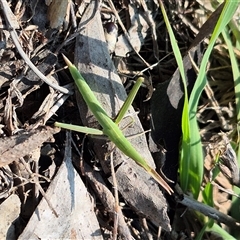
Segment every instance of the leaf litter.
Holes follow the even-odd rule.
[[[1,156],[0,160],[1,198],[1,228],[0,233],[2,238],[11,239],[43,238],[110,239],[114,236],[114,217],[116,206],[120,205],[118,212],[119,218],[117,230],[120,239],[160,239],[176,239],[180,236],[185,239],[195,236],[201,228],[200,223],[189,220],[193,218],[191,211],[184,215],[184,222],[179,222],[179,217],[186,208],[179,207],[173,221],[169,199],[164,197],[156,185],[149,180],[148,176],[115,150],[113,155],[117,180],[120,197],[119,203],[115,202],[112,192],[109,163],[109,153],[113,147],[102,140],[89,139],[82,143],[83,135],[74,133],[66,135],[50,126],[57,120],[96,127],[96,123],[80,99],[74,97],[72,82],[64,66],[60,53],[68,54],[82,70],[84,74],[94,74],[103,79],[110,78],[115,81],[122,80],[128,91],[134,81],[134,77],[141,74],[151,83],[149,88],[142,88],[133,106],[140,110],[139,117],[145,130],[150,128],[149,102],[143,102],[148,92],[152,92],[156,86],[171,78],[177,68],[168,40],[168,36],[159,10],[155,1],[135,1],[130,3],[105,1],[101,4],[96,4],[91,16],[87,15],[89,2],[71,1],[36,1],[8,1],[1,0],[1,32],[0,105]],[[231,138],[230,132],[234,127],[234,95],[231,81],[226,80],[232,78],[228,55],[221,44],[217,44],[209,66],[209,88],[202,97],[198,113],[202,138],[207,149],[218,149],[223,138],[217,138],[221,129]],[[180,47],[184,55],[193,40],[212,9],[200,1],[170,1],[165,3]],[[85,49],[84,53],[79,48],[83,42],[82,36],[90,37],[93,29],[89,27],[99,10],[102,18],[97,18],[97,26],[104,31],[103,25],[110,21],[117,25],[118,34],[112,45],[116,46],[107,54],[105,41],[103,37],[93,43],[99,48],[104,49],[104,55],[94,56],[93,48]],[[216,178],[214,195],[216,207],[226,215],[231,204],[230,200],[232,184],[236,184],[236,173],[230,170],[234,168],[230,165],[227,170]],[[113,82],[106,88],[95,85],[95,89],[101,93],[102,103],[112,117],[117,113],[117,107],[126,96],[123,86],[119,83]],[[135,146],[154,163],[146,148],[146,140],[140,137]],[[213,151],[206,158],[206,182],[212,170],[214,156]],[[144,131],[137,119],[135,129],[131,132],[132,125],[125,131],[128,136]],[[231,152],[229,142],[224,138],[226,148],[220,148],[224,160]],[[24,58],[12,37],[12,30],[16,30],[17,40],[25,53]],[[36,75],[36,69],[28,66],[26,58],[45,76]],[[118,74],[109,62],[116,63]],[[82,57],[89,62],[83,62],[80,54],[86,54]],[[73,141],[77,147],[70,148]],[[213,71],[221,66],[222,71]],[[6,18],[5,13],[9,16],[10,20]],[[210,99],[208,94],[215,97]],[[81,165],[82,158],[85,164]],[[72,158],[75,168],[71,163]],[[109,94],[110,88],[113,93]]]

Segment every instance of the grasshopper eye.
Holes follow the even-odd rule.
[[[118,31],[118,26],[113,22],[108,22],[104,25],[105,31],[109,34],[115,34],[116,35]]]
[[[116,41],[117,43],[118,32],[118,28],[117,24],[116,24],[113,22],[106,22],[108,23],[104,24],[104,29],[105,37],[108,47],[110,53],[113,53],[115,49]]]

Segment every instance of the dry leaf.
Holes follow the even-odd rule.
[[[39,127],[36,129],[34,129],[27,132],[23,132],[22,131],[20,135],[15,135],[11,137],[2,139],[0,139],[0,167],[7,165],[13,162],[14,161],[18,161],[19,158],[24,156],[28,154],[32,151],[40,146],[48,139],[54,134],[55,134],[61,130],[57,128],[43,127]]]
[[[67,7],[70,1],[68,0],[53,0],[50,5],[48,11],[48,16],[50,23],[50,27],[53,28],[58,28],[62,26],[64,19],[66,15],[66,13]]]
[[[149,26],[147,22],[144,17],[143,11],[141,11],[141,9],[136,7],[136,5],[130,4],[128,4],[129,11],[131,22],[131,27],[128,31],[129,36],[131,40],[132,45],[136,51],[137,53],[140,50],[145,38],[147,35],[147,31],[149,28]],[[127,53],[132,51],[132,48],[123,34],[118,37],[118,40],[115,49],[115,55],[125,57]]]
[[[45,199],[43,198],[30,219],[28,224],[18,239],[88,239],[93,239],[102,240],[101,232],[93,209],[93,205],[88,192],[80,177],[72,165],[71,148],[71,141],[68,133],[64,160],[57,173],[50,185],[46,193],[46,195],[54,209],[57,213],[58,217],[55,216],[49,207]]]
[[[14,222],[19,216],[20,212],[20,201],[19,197],[15,194],[12,194],[11,196],[6,199],[2,204],[1,202],[0,209],[1,214],[0,217],[0,239],[16,239],[15,231],[16,231],[15,227]]]

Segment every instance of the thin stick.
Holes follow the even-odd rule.
[[[33,180],[34,184],[36,184],[38,188],[38,189],[41,193],[42,195],[45,199],[49,207],[57,218],[58,216],[58,215],[50,201],[47,196],[42,187],[38,181],[36,183],[36,179],[34,177]],[[20,157],[22,158],[19,158],[21,162],[24,166],[29,174],[32,175],[36,175],[34,174],[33,174],[31,170],[29,168],[24,159],[25,158]]]
[[[113,186],[115,202],[115,205],[114,220],[113,237],[113,240],[116,240],[117,238],[118,219],[119,205],[118,189],[117,185],[117,181],[114,168],[113,159],[113,152],[112,150],[110,156],[111,172],[113,180]]]
[[[240,229],[240,222],[237,222],[237,220],[228,215],[225,214],[207,205],[197,201],[191,198],[184,194],[184,198],[183,199],[178,201],[180,203],[190,208],[200,212],[209,217],[219,222],[223,223],[232,228],[235,228]]]

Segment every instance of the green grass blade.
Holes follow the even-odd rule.
[[[204,233],[207,232],[216,233],[217,236],[220,236],[221,239],[233,240],[237,240],[225,230],[217,224],[211,219],[209,219],[209,220],[204,226],[198,235],[195,239],[195,240],[199,240],[204,239]]]
[[[159,0],[160,7],[167,27],[170,38],[171,43],[173,50],[183,82],[185,95],[184,102],[182,117],[182,148],[180,166],[180,180],[181,186],[184,191],[189,190],[192,192],[194,197],[197,198],[199,193],[203,175],[203,155],[202,148],[201,139],[197,122],[196,115],[198,103],[201,94],[205,86],[207,81],[205,72],[208,61],[216,40],[221,32],[231,19],[239,4],[239,2],[234,1],[226,0],[221,14],[215,27],[210,40],[209,45],[205,53],[201,64],[199,73],[194,87],[191,94],[189,101],[188,100],[186,82],[183,63],[180,51],[179,49],[166,13],[163,3]]]
[[[240,33],[239,29],[240,25],[239,27],[240,23],[238,26],[237,23],[235,21],[231,20],[229,23],[229,28],[230,26],[231,31],[233,34],[236,40],[236,47],[239,47],[240,43]]]
[[[180,179],[181,187],[185,190],[186,190],[188,181],[188,177],[189,161],[190,161],[188,152],[190,139],[190,130],[188,110],[188,97],[186,79],[184,68],[183,61],[181,54],[181,53],[177,44],[177,41],[175,37],[168,18],[165,10],[164,6],[161,1],[159,1],[161,10],[163,15],[164,19],[169,35],[171,44],[178,67],[182,80],[184,88],[184,103],[182,115],[182,138],[183,146],[185,149],[185,151],[182,151],[182,155],[181,158],[186,160],[181,162],[180,167]]]
[[[225,230],[222,227],[215,223],[213,223],[213,225],[209,227],[206,228],[206,231],[212,232],[217,234],[217,235],[221,237],[221,239],[232,240],[236,240],[236,238],[235,238],[231,235]]]
[[[210,39],[208,47],[203,57],[198,76],[190,97],[189,102],[189,114],[191,133],[191,142],[189,146],[190,148],[190,158],[191,160],[189,166],[189,181],[188,188],[192,192],[194,197],[197,198],[199,193],[203,175],[203,156],[201,140],[200,134],[198,128],[197,120],[196,115],[198,103],[199,99],[204,88],[207,82],[206,75],[206,68],[208,61],[216,40],[225,27],[229,22],[233,16],[239,4],[239,1],[234,1],[226,0],[222,11],[215,27],[212,35]]]
[[[182,127],[185,133],[183,137],[186,141],[189,140],[190,136],[190,131],[188,121],[189,123],[188,116],[188,97],[186,79],[185,72],[184,68],[183,61],[181,53],[177,44],[177,41],[175,37],[171,26],[165,10],[164,6],[161,1],[160,4],[161,9],[164,19],[169,35],[171,44],[174,54],[178,67],[183,83],[184,89],[184,104],[183,115],[184,120],[182,123]]]
[[[224,7],[214,30],[210,40],[209,45],[205,53],[200,67],[199,74],[197,79],[189,101],[189,105],[191,108],[190,116],[194,117],[195,116],[199,98],[200,98],[201,93],[204,88],[206,84],[205,72],[209,57],[216,41],[219,35],[224,29],[233,16],[235,11],[237,8],[240,2],[238,1],[234,1],[226,0]]]
[[[232,40],[230,36],[227,27],[222,33],[222,34],[228,49],[230,58],[233,76],[234,84],[235,96],[237,119],[237,128],[239,128],[240,117],[240,70],[238,66],[238,64],[234,51],[234,47],[232,44]],[[240,199],[234,196],[233,195],[232,202],[231,211],[231,216],[240,221],[240,212],[239,207],[240,203]],[[240,147],[239,143],[240,141],[238,136],[237,156],[238,160],[238,164],[240,167]],[[240,238],[240,232],[235,230],[234,229],[233,234],[236,238]],[[240,195],[240,188],[236,187],[233,188],[233,189],[235,193],[236,194]],[[234,34],[235,38],[238,42],[240,39],[236,38],[236,34]],[[238,135],[239,133],[239,129],[237,131]],[[230,25],[230,26],[232,30],[232,26]]]
[[[237,122],[239,122],[240,120],[240,71],[238,65],[238,64],[234,51],[231,38],[226,28],[222,33],[223,36],[229,52],[231,64],[233,76],[235,92],[236,109],[237,115]]]
[[[202,193],[203,198],[203,202],[209,206],[213,207],[214,206],[213,197],[213,187],[211,183],[209,182],[208,182],[205,187]]]

